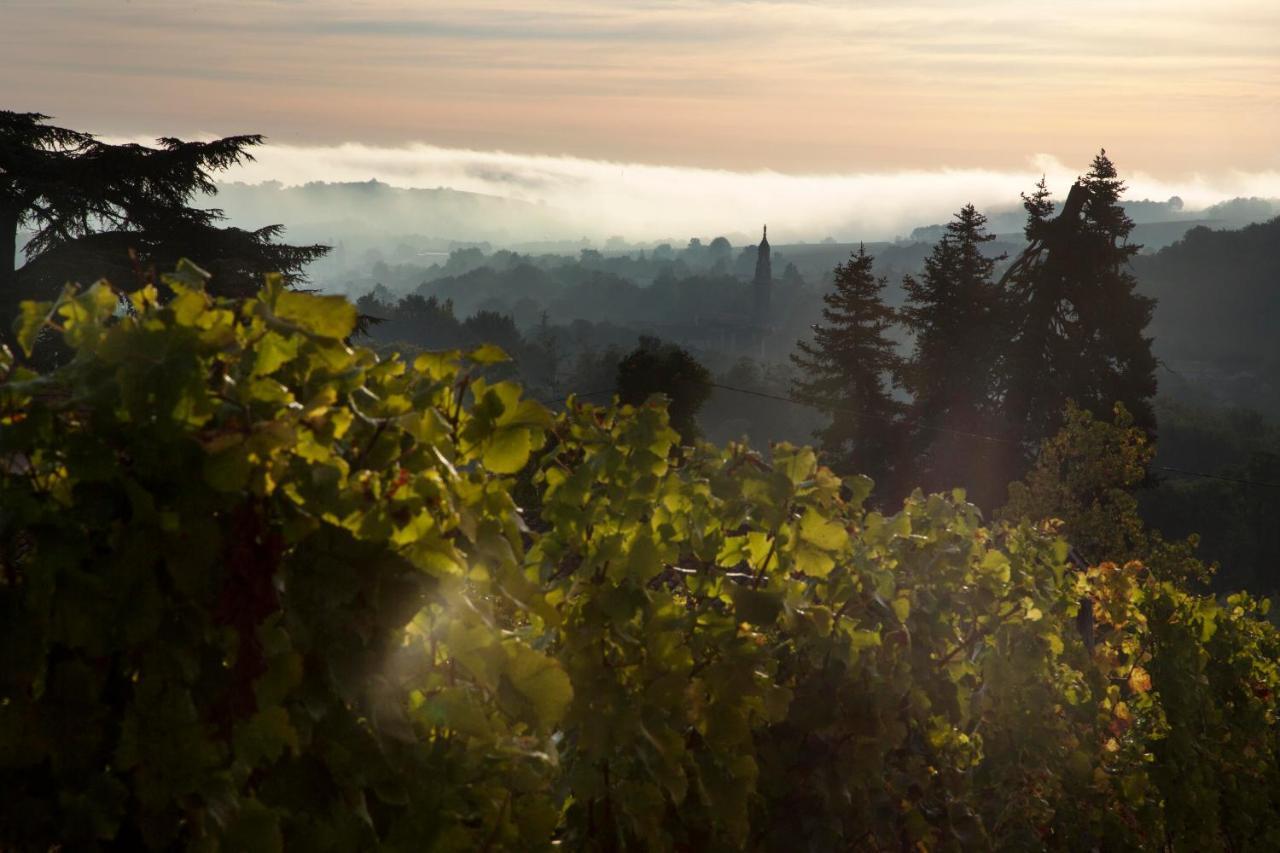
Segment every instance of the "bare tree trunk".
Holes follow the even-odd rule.
[[[14,208],[0,204],[0,353],[5,346],[12,352],[16,354],[18,350],[12,328],[20,299],[17,291],[16,262],[18,215]]]
[[[16,264],[18,211],[7,206],[0,204],[0,304],[6,305],[17,301],[14,292],[16,285]]]

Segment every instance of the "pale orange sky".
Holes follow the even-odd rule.
[[[604,0],[437,0],[412,4],[390,0],[229,0],[175,4],[149,0],[0,0],[0,107],[50,113],[67,125],[115,135],[264,133],[282,145],[327,145],[351,141],[385,146],[412,143],[640,163],[804,173],[953,168],[1016,168],[1043,154],[1080,167],[1104,144],[1121,166],[1172,180],[1188,175],[1280,170],[1280,3],[1275,0],[1070,0],[907,0],[903,2],[731,2],[727,0],[621,3]]]

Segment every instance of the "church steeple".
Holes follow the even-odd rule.
[[[762,238],[757,248],[757,253],[755,271],[753,282],[753,323],[758,326],[764,326],[768,325],[771,298],[772,280],[771,255],[771,248],[767,238],[767,224],[763,229]]]

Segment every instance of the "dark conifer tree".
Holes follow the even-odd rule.
[[[1155,424],[1151,401],[1156,389],[1155,360],[1145,331],[1154,310],[1154,300],[1139,293],[1128,263],[1141,247],[1127,241],[1133,225],[1119,202],[1125,187],[1104,150],[1095,158],[1088,174],[1074,185],[1060,215],[1050,219],[1053,208],[1043,181],[1031,196],[1024,196],[1030,245],[1004,276],[1007,315],[1012,319],[1011,338],[1003,360],[1002,379],[1004,407],[1016,437],[1032,448],[1059,429],[1068,399],[1081,407],[1104,418],[1119,401],[1133,414],[1137,425],[1152,434]]]
[[[975,437],[1001,431],[996,386],[996,371],[1005,324],[993,271],[1000,258],[984,254],[983,245],[995,238],[985,230],[986,218],[971,205],[965,205],[947,226],[945,234],[926,259],[922,277],[904,277],[907,305],[901,312],[904,324],[915,334],[914,352],[904,371],[904,384],[912,397],[907,426],[912,470],[919,485],[931,490],[967,486],[972,500],[986,507],[1004,498],[1003,483],[991,481],[992,457],[989,441]]]
[[[1091,299],[1082,298],[1080,309],[1083,332],[1080,344],[1086,351],[1095,393],[1091,396],[1084,392],[1075,397],[1077,403],[1089,407],[1097,416],[1105,417],[1119,401],[1135,418],[1135,425],[1154,436],[1156,423],[1152,401],[1157,389],[1156,371],[1157,361],[1151,348],[1152,338],[1146,335],[1157,300],[1139,293],[1130,262],[1142,247],[1127,240],[1135,225],[1119,202],[1126,187],[1103,149],[1082,182],[1087,192],[1084,215],[1095,250]]]
[[[1029,195],[1021,194],[1024,208],[1027,212],[1028,218],[1027,222],[1024,226],[1024,235],[1029,242],[1035,240],[1052,213],[1054,209],[1050,191],[1048,188],[1046,178],[1043,176],[1036,184],[1034,191]]]
[[[236,136],[205,142],[161,138],[156,147],[99,142],[90,134],[50,125],[43,114],[0,111],[0,314],[9,314],[20,298],[49,298],[67,281],[89,282],[105,276],[127,287],[153,268],[166,271],[186,256],[213,274],[208,287],[217,294],[242,295],[257,290],[264,272],[282,272],[290,282],[301,281],[304,265],[328,251],[325,246],[291,246],[276,242],[282,227],[272,226],[252,231],[220,226],[221,210],[191,207],[196,195],[216,193],[212,173],[252,158],[248,150],[262,141],[260,135]],[[19,229],[29,232],[21,268],[15,262]]]
[[[902,363],[886,333],[896,321],[895,313],[881,298],[887,281],[873,275],[873,258],[862,248],[834,270],[834,289],[824,296],[823,323],[813,325],[813,341],[800,340],[791,361],[804,373],[793,388],[799,398],[831,411],[831,425],[815,433],[829,463],[844,473],[865,473],[889,490],[899,445],[900,418],[906,407],[892,396],[891,389],[900,382]]]

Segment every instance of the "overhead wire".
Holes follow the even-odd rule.
[[[1178,468],[1169,466],[1151,466],[1155,469],[1186,476],[1218,480],[1241,485],[1280,489],[1280,483],[1253,480],[1244,478],[1239,478],[1210,473]]]

